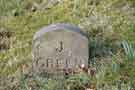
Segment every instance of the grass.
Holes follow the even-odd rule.
[[[130,61],[135,60],[135,50],[133,46],[127,42],[125,41],[124,40],[122,44],[126,55],[127,60],[132,60]]]
[[[109,86],[113,88],[112,90],[115,90],[117,86],[117,81],[127,82],[124,86],[134,86],[135,69],[133,68],[135,64],[134,60],[135,60],[134,54],[135,48],[134,50],[135,40],[135,20],[134,22],[135,16],[135,1],[133,0],[99,0],[101,1],[95,0],[62,0],[58,3],[49,3],[48,0],[0,0],[0,31],[4,30],[10,32],[12,32],[11,36],[7,41],[9,40],[10,44],[10,48],[5,50],[0,51],[0,76],[1,78],[5,76],[5,83],[8,83],[5,87],[9,85],[8,81],[6,78],[13,75],[20,75],[20,67],[24,64],[28,64],[29,69],[31,64],[32,58],[31,52],[32,44],[32,40],[34,33],[44,26],[54,23],[71,23],[79,26],[83,31],[88,33],[89,40],[90,56],[90,67],[93,60],[92,67],[96,67],[97,73],[95,78],[90,78],[92,82],[96,83],[99,89],[103,84],[104,88],[108,88]],[[55,82],[52,87],[53,80],[52,80],[48,86],[48,88],[54,87],[58,84]],[[77,84],[81,85],[77,80]],[[0,85],[1,90],[2,85]],[[128,71],[128,75],[126,75],[127,73]],[[121,45],[122,42],[122,47]],[[126,89],[121,89],[124,90]]]

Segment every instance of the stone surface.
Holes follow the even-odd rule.
[[[49,73],[53,74],[63,72],[64,69],[69,68],[73,70],[75,70],[80,66],[78,65],[85,64],[87,67],[88,63],[88,40],[86,36],[78,27],[68,24],[54,24],[43,28],[35,34],[33,40],[33,58],[34,56],[33,63],[33,67],[34,73],[39,74],[44,74]]]

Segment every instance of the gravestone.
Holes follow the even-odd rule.
[[[87,66],[88,66],[88,40],[86,35],[77,27],[73,25],[67,24],[53,24],[51,25],[43,28],[37,32],[35,34],[33,40],[33,58],[34,56],[33,63],[33,69],[35,74],[44,74],[44,75],[49,73],[50,74],[63,73],[63,70],[67,68],[69,68],[73,70],[76,70],[79,66],[79,65],[83,64]]]

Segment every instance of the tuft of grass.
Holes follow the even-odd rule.
[[[125,55],[126,53],[126,58],[131,61],[134,61],[135,59],[135,48],[130,44],[126,41],[123,41],[122,44],[124,49]]]

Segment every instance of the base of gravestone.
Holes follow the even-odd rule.
[[[43,72],[45,73],[41,73],[36,76],[38,76],[44,78],[50,79],[59,80],[63,79],[67,76],[62,73],[51,73]]]

